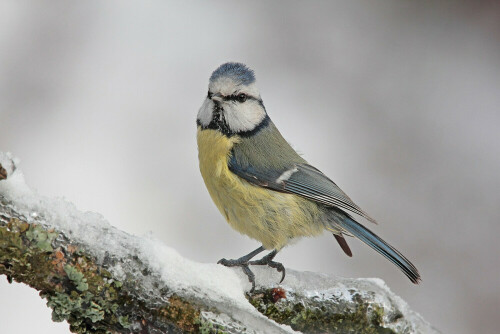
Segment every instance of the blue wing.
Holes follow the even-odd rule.
[[[233,154],[229,162],[229,169],[238,176],[253,184],[263,187],[282,192],[295,194],[316,202],[326,205],[344,209],[359,215],[376,224],[376,221],[367,214],[348,197],[336,184],[320,171],[307,163],[297,163],[284,170],[278,171],[257,170],[251,166],[244,166],[239,163]]]

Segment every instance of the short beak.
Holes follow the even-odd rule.
[[[223,101],[223,96],[219,93],[215,93],[217,94],[213,94],[211,98],[213,100],[217,102],[219,102]]]

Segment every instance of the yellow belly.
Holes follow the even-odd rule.
[[[200,171],[213,201],[231,226],[238,231],[260,241],[266,249],[281,249],[292,239],[297,237],[318,235],[324,231],[321,214],[315,204],[298,196],[274,191],[253,185],[237,176],[228,169],[228,162],[232,147],[242,140],[236,136],[229,138],[218,131],[209,129],[203,130],[198,126],[197,136],[199,155]]]

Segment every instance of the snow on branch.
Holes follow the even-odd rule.
[[[113,227],[100,214],[78,211],[74,205],[62,199],[52,199],[41,196],[26,185],[22,174],[11,155],[0,152],[0,274],[6,275],[7,280],[22,282],[39,291],[41,297],[46,299],[54,321],[67,321],[73,333],[179,333],[186,332],[219,333],[292,333],[296,331],[307,333],[438,333],[421,316],[409,309],[405,302],[391,292],[381,279],[347,279],[288,270],[284,284],[278,285],[278,274],[269,268],[255,268],[260,284],[254,293],[249,293],[250,285],[241,271],[214,264],[197,263],[183,257],[174,250],[151,238],[134,236]]]

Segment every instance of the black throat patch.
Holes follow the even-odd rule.
[[[214,103],[212,118],[211,122],[210,122],[206,128],[211,129],[218,130],[228,137],[232,135],[233,134],[228,125],[226,121],[224,116],[223,109],[218,103]]]

